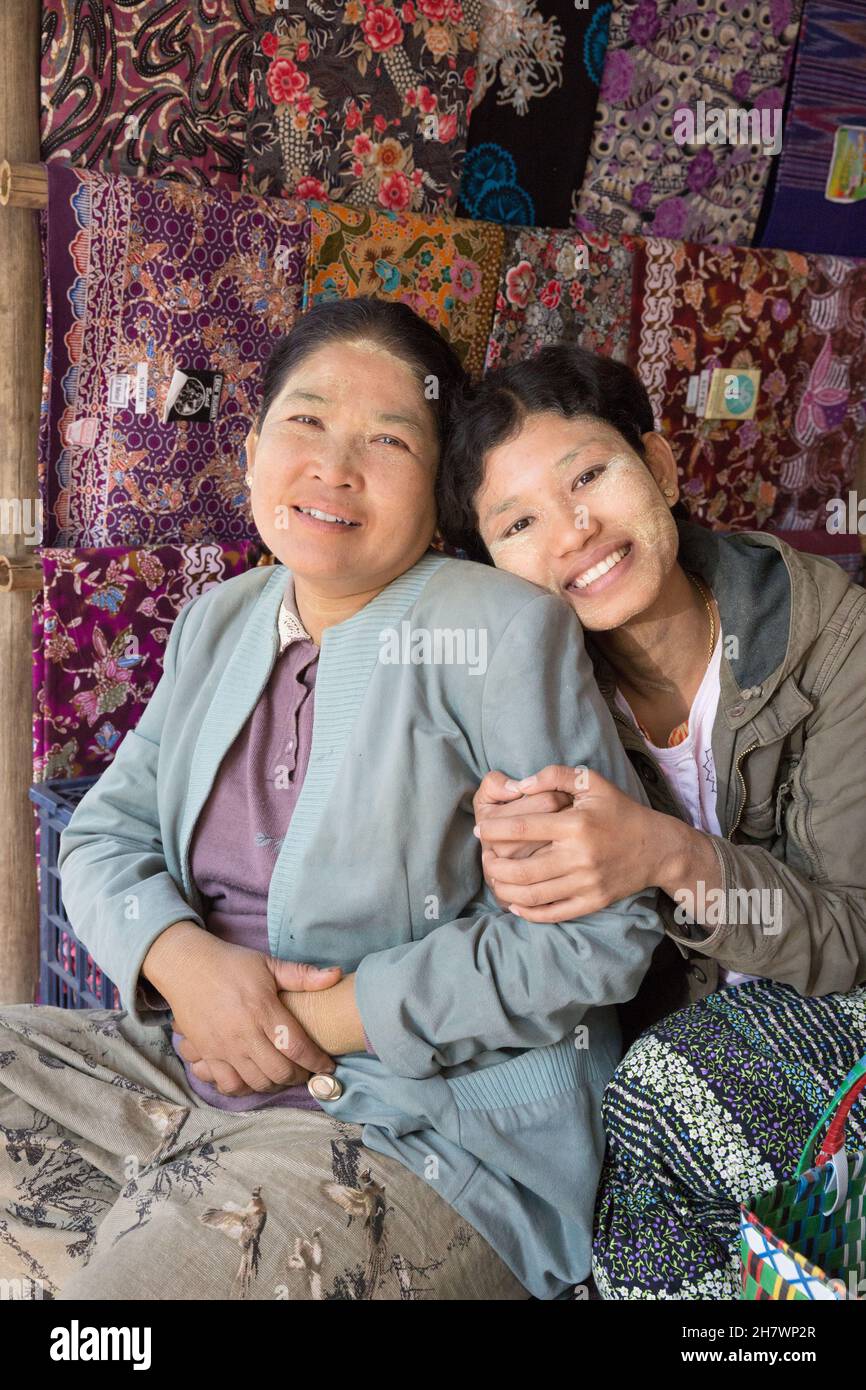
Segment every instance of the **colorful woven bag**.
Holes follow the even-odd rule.
[[[845,1147],[845,1127],[848,1113],[866,1083],[866,1055],[850,1071],[808,1139],[794,1177],[758,1197],[751,1210],[741,1203],[740,1244],[743,1298],[747,1300],[833,1300],[866,1298],[866,1153],[848,1154]],[[811,1156],[818,1136],[827,1120],[830,1126],[814,1164]]]

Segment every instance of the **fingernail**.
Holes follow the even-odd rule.
[[[523,779],[517,783],[518,789],[522,791],[528,790],[536,785],[538,779],[536,775],[534,775]]]
[[[511,779],[508,779],[504,785],[505,789],[512,792],[516,792],[521,789],[518,783]]]

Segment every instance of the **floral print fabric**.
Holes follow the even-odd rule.
[[[324,5],[315,0],[291,0],[275,12],[257,36],[250,91],[244,181],[250,191],[334,200],[361,207],[435,212],[455,204],[466,143],[468,110],[481,10],[480,0],[346,0]],[[260,0],[259,7],[274,12],[274,0]]]
[[[43,549],[40,554],[43,570],[43,589],[35,595],[33,611],[33,781],[98,775],[112,760],[124,735],[136,725],[161,677],[165,648],[174,621],[185,604],[214,584],[238,575],[256,563],[261,551],[254,542],[230,548],[217,545],[168,546],[146,550],[115,548],[92,550]]]
[[[264,199],[220,189],[205,193],[179,181],[130,179],[69,169],[49,163],[49,267],[53,337],[45,487],[46,544],[82,546],[245,540],[255,536],[244,481],[244,440],[256,412],[260,374],[270,351],[298,314],[310,226],[303,202]],[[176,369],[215,373],[221,381],[215,418],[164,420],[167,393]],[[112,395],[125,382],[125,394]]]
[[[459,212],[474,218],[532,226],[568,227],[572,220],[572,202],[580,186],[591,137],[611,7],[607,1],[578,9],[572,0],[485,0],[477,69],[470,106],[469,148],[464,165]]]
[[[648,238],[637,251],[632,351],[637,370],[648,391],[654,411],[677,456],[684,499],[698,519],[715,526],[799,529],[824,525],[827,499],[853,484],[857,436],[866,424],[866,351],[862,342],[866,309],[866,268],[831,258],[808,259],[797,253],[710,247]],[[761,370],[756,409],[752,419],[701,419],[689,402],[690,378],[717,367]]]
[[[534,355],[543,345],[566,340],[622,362],[628,358],[634,258],[638,243],[636,238],[617,238],[601,233],[521,229],[507,229],[503,269],[497,294],[495,318],[487,350],[486,370]]]
[[[208,186],[240,187],[253,33],[257,18],[254,0],[88,0],[45,0],[42,6],[41,123],[42,158],[134,177],[166,177]]]
[[[582,188],[575,204],[575,225],[716,244],[751,244],[772,159],[759,145],[680,145],[674,141],[674,112],[681,107],[696,112],[699,99],[709,108],[782,108],[789,65],[797,35],[802,0],[762,0],[734,9],[699,0],[615,0],[593,137]]]
[[[504,248],[504,233],[502,227],[445,217],[437,218],[420,214],[359,210],[312,200],[311,204],[311,246],[304,295],[304,309],[322,300],[363,294],[405,302],[449,339],[467,371],[479,376],[483,367]]]

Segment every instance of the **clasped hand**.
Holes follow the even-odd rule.
[[[658,814],[637,802],[593,769],[550,765],[534,776],[516,783],[497,770],[487,773],[474,798],[477,837],[481,840],[483,874],[499,905],[530,922],[551,923],[570,920],[602,909],[623,898],[648,888],[658,861]]]

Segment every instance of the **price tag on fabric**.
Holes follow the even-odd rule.
[[[132,387],[133,380],[129,375],[123,374],[111,375],[109,382],[109,405],[113,408],[125,408],[128,403]]]
[[[169,386],[163,414],[163,423],[176,421],[203,422],[212,423],[217,418],[224,377],[222,373],[206,370],[176,369]]]
[[[752,418],[755,413],[761,374],[760,370],[745,369],[718,368],[713,370],[704,418],[744,420]]]
[[[866,126],[841,125],[836,130],[832,155],[825,192],[825,199],[838,203],[853,203],[866,198]]]

